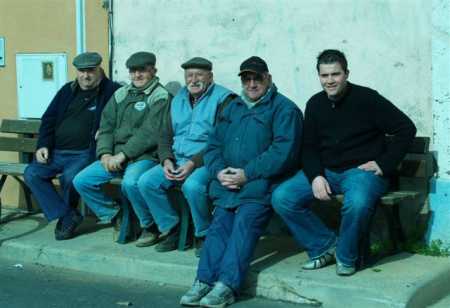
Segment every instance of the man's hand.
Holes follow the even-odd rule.
[[[163,163],[163,168],[166,179],[171,180],[175,180],[175,174],[174,176],[175,171],[175,167],[171,159],[165,159]]]
[[[123,168],[123,164],[126,160],[126,157],[123,152],[121,152],[117,154],[110,157],[108,164],[108,171],[113,172],[121,171]]]
[[[47,164],[49,156],[49,153],[48,148],[44,147],[40,148],[36,151],[36,158],[37,162],[43,164]]]
[[[172,174],[175,180],[177,181],[181,181],[185,180],[185,178],[191,174],[195,167],[194,161],[188,160],[185,164],[179,167],[175,170],[174,170]]]
[[[112,155],[110,154],[103,154],[100,159],[100,161],[102,165],[106,171],[110,171],[109,168],[109,160],[111,159]]]
[[[357,167],[360,169],[365,171],[374,172],[375,175],[382,176],[383,174],[383,172],[379,166],[375,161],[369,161]]]
[[[218,179],[221,184],[229,189],[240,189],[247,181],[247,179],[245,173],[243,169],[237,168],[227,167],[219,172],[217,176]]]
[[[314,197],[319,200],[326,201],[331,200],[330,196],[332,192],[328,182],[323,176],[316,176],[312,182],[312,189]]]

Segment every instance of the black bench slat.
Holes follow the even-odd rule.
[[[1,124],[0,131],[6,133],[29,134],[36,134],[38,133],[41,121],[39,120],[31,120],[11,119],[3,119]]]
[[[429,152],[430,137],[415,137],[413,141],[409,147],[407,151],[409,153],[420,154],[424,154]],[[391,136],[386,136],[386,143],[389,144],[393,142],[394,142],[394,138]]]
[[[34,153],[36,149],[37,141],[35,138],[31,138],[11,137],[0,137],[0,151],[18,152],[29,153]]]

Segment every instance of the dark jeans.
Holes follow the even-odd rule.
[[[89,164],[90,154],[89,150],[78,151],[66,150],[54,150],[51,155],[51,159],[47,164],[43,164],[33,161],[26,169],[24,175],[25,182],[31,190],[34,196],[48,221],[64,216],[72,207],[76,205],[79,199],[79,195],[74,189],[72,181],[77,173]],[[62,191],[62,195],[59,194],[52,183],[52,179],[60,173],[59,179]]]
[[[354,266],[358,257],[358,246],[360,237],[367,229],[369,220],[375,209],[376,204],[380,197],[386,192],[388,184],[387,180],[370,172],[353,168],[340,173],[324,170],[333,194],[344,194],[344,200],[341,212],[342,217],[336,251],[336,256],[339,261],[348,266]],[[319,218],[310,210],[310,203],[314,198],[311,185],[302,170],[294,176],[278,186],[272,195],[272,204],[274,209],[281,217],[287,225],[297,242],[305,248],[311,258],[319,257],[337,240],[335,234],[325,226]]]
[[[258,240],[268,223],[271,217],[273,212],[270,207],[255,203],[248,203],[240,206],[236,209],[227,209],[216,207],[214,211],[213,220],[209,228],[201,254],[197,272],[197,279],[208,284],[213,285],[215,282],[220,281],[231,288],[236,292],[238,292],[245,278]]]

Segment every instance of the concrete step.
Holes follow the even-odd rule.
[[[408,254],[400,254],[384,259],[373,267],[364,270],[351,277],[337,277],[334,265],[315,271],[301,271],[301,264],[307,260],[307,255],[299,250],[290,237],[264,237],[259,243],[244,292],[273,299],[329,307],[423,307],[450,293],[450,263],[448,258],[439,258]],[[188,288],[193,282],[198,261],[192,250],[163,253],[156,252],[153,247],[138,248],[132,243],[121,245],[112,242],[112,228],[96,225],[92,219],[87,219],[80,228],[80,235],[69,241],[54,241],[54,223],[47,224],[42,215],[33,215],[0,225],[0,256],[18,263],[26,261],[46,265],[102,274],[173,284]]]

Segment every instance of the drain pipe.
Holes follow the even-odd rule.
[[[112,81],[114,76],[113,69],[113,60],[115,55],[114,52],[114,43],[115,45],[114,38],[113,25],[114,9],[113,11],[114,5],[113,0],[109,0],[108,15],[108,25],[109,45],[109,72],[110,78]]]
[[[85,13],[85,0],[76,0],[76,43],[77,55],[81,53],[86,52],[86,34]]]

